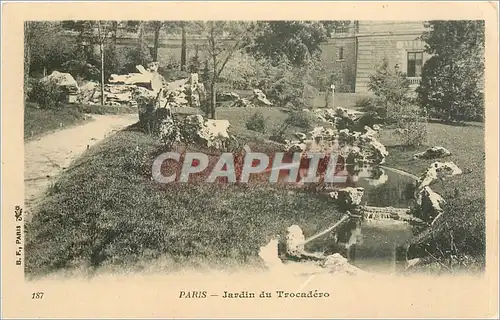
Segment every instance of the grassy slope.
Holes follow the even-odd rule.
[[[24,112],[24,138],[28,140],[49,132],[85,122],[86,121],[84,115],[75,108],[64,108],[56,110],[44,110],[36,108],[34,105],[27,103]]]
[[[423,243],[429,251],[436,250],[440,255],[449,256],[450,245],[452,241],[457,245],[459,253],[469,255],[483,260],[485,243],[484,235],[485,229],[485,213],[484,209],[485,189],[484,134],[484,124],[470,123],[464,126],[456,126],[438,123],[429,123],[427,145],[414,150],[405,149],[398,145],[397,137],[392,130],[383,131],[381,141],[388,147],[389,155],[386,165],[410,172],[418,176],[434,161],[452,161],[466,173],[440,181],[432,185],[432,189],[442,195],[447,202],[443,218],[428,232],[422,234],[414,239],[412,243]],[[443,146],[452,152],[452,156],[436,160],[425,160],[409,161],[414,153],[425,150],[429,146]]]
[[[319,195],[313,195],[269,185],[259,187],[251,184],[244,186],[209,184],[160,185],[150,180],[150,168],[155,156],[162,152],[159,144],[149,136],[131,129],[119,133],[88,151],[64,173],[50,189],[44,202],[38,209],[31,223],[27,226],[26,269],[29,274],[35,275],[58,269],[84,265],[90,267],[117,265],[135,266],[151,259],[166,258],[171,262],[167,269],[176,265],[191,266],[201,261],[207,265],[219,265],[231,262],[257,265],[258,248],[268,242],[271,235],[283,233],[290,224],[299,224],[307,236],[323,229],[341,216],[332,206],[331,202]]]
[[[26,141],[40,136],[47,133],[83,123],[89,120],[85,118],[84,114],[112,114],[133,113],[137,112],[136,108],[104,106],[100,105],[63,105],[60,109],[50,110],[39,109],[35,104],[26,102],[24,116],[24,137]]]

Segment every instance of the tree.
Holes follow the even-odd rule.
[[[433,55],[424,65],[422,71],[422,81],[420,86],[417,90],[419,99],[423,107],[432,112],[436,116],[448,121],[475,120],[483,119],[484,111],[484,47],[485,43],[484,30],[484,21],[459,20],[461,21],[430,21],[426,26],[430,29],[423,34],[422,38],[426,43],[426,52]]]
[[[97,31],[96,38],[97,42],[99,45],[100,56],[101,66],[100,70],[101,72],[101,82],[100,86],[101,92],[101,105],[104,105],[104,101],[105,97],[104,94],[105,72],[104,67],[105,63],[104,59],[105,57],[104,53],[105,51],[104,47],[106,41],[111,34],[113,34],[113,29],[114,25],[112,21],[97,21],[93,23],[95,23]]]
[[[83,20],[74,20],[70,21],[63,21],[62,26],[67,29],[79,32],[79,41],[85,48],[89,48],[89,50],[86,54],[86,62],[93,60],[93,54],[92,50],[94,45],[99,46],[99,52],[101,92],[101,104],[104,104],[104,94],[105,72],[105,47],[109,39],[116,41],[116,35],[118,24],[116,21],[105,21]]]
[[[30,21],[25,23],[25,76],[27,77],[32,73],[41,73],[45,76],[48,72],[58,69],[62,67],[63,62],[73,57],[76,51],[74,40],[68,37],[65,37],[62,33],[61,23],[57,22],[41,21]]]
[[[274,60],[279,60],[285,57],[295,66],[300,66],[304,64],[306,60],[321,51],[320,44],[328,40],[329,33],[336,24],[334,21],[330,22],[310,21],[262,21],[257,23],[257,32],[256,36],[248,47],[248,51],[258,56],[262,56]]]
[[[228,62],[235,52],[242,49],[246,42],[248,44],[248,39],[253,29],[253,23],[238,21],[197,21],[194,26],[195,30],[207,40],[207,49],[210,60],[209,63],[210,73],[209,80],[210,102],[209,109],[206,115],[215,120],[216,98],[216,86],[220,76]],[[228,44],[226,40],[231,40],[232,44]]]
[[[184,22],[180,22],[181,34],[181,71],[186,71],[186,60],[187,56],[186,39],[186,34],[187,22],[183,21]]]

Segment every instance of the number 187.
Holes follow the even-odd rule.
[[[36,292],[32,293],[32,299],[42,299],[44,294],[43,292]]]

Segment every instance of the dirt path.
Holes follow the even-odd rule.
[[[38,139],[24,143],[25,166],[24,177],[25,206],[28,214],[27,217],[29,220],[31,210],[37,203],[52,180],[66,168],[80,155],[89,147],[93,145],[109,135],[121,129],[138,121],[137,114],[126,114],[124,115],[92,115],[93,120],[83,125],[69,128],[46,135]]]

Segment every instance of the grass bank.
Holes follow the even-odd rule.
[[[340,218],[340,214],[325,196],[269,185],[229,185],[208,183],[164,185],[151,181],[151,165],[156,156],[163,151],[162,146],[153,138],[131,128],[120,132],[90,149],[66,171],[59,178],[49,190],[42,204],[38,207],[31,223],[27,225],[26,272],[30,276],[40,275],[60,269],[69,269],[82,266],[90,271],[100,267],[140,268],[159,259],[169,262],[163,267],[167,270],[177,267],[227,266],[229,262],[238,266],[261,265],[258,256],[259,247],[267,243],[272,235],[283,234],[287,227],[293,224],[299,224],[307,236],[324,229]]]
[[[84,114],[113,114],[136,113],[138,109],[129,107],[119,107],[96,105],[91,105],[71,104],[63,105],[57,109],[40,109],[36,104],[27,102],[24,109],[24,139],[27,141],[41,136],[54,131],[81,124],[91,120]]]
[[[444,207],[445,213],[432,228],[414,238],[410,247],[409,257],[425,255],[443,267],[448,269],[455,258],[461,261],[461,267],[469,267],[473,268],[484,265],[485,251],[485,162],[484,135],[484,123],[467,123],[463,125],[454,125],[439,123],[430,123],[428,129],[428,140],[426,145],[416,149],[410,149],[400,146],[396,134],[391,130],[382,131],[381,142],[387,146],[389,153],[386,165],[412,173],[419,176],[435,161],[452,161],[463,170],[464,174],[441,180],[432,185],[432,189],[441,195],[448,202]],[[443,146],[453,153],[450,157],[436,160],[411,160],[413,154],[424,150],[431,146]]]

